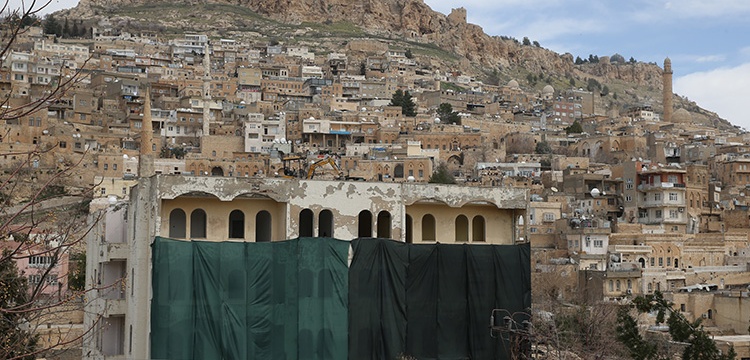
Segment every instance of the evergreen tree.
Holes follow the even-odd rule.
[[[726,354],[721,354],[715,343],[701,325],[702,318],[691,323],[679,312],[674,310],[671,303],[665,300],[661,292],[657,291],[653,294],[636,297],[633,301],[637,310],[642,313],[656,313],[656,325],[665,323],[665,315],[670,315],[666,321],[672,340],[690,344],[683,350],[682,359],[689,360],[732,360],[736,358],[736,354],[733,348]],[[645,341],[639,334],[636,321],[630,314],[628,308],[622,308],[618,314],[619,326],[617,327],[618,339],[628,348],[633,359],[656,359],[657,347],[655,343]]]
[[[583,131],[583,129],[580,123],[576,120],[573,124],[565,128],[566,134],[582,133]]]
[[[450,172],[445,164],[446,163],[441,163],[435,170],[429,179],[429,183],[450,184],[455,184],[456,182],[455,178]]]
[[[51,15],[50,15],[45,19],[43,29],[44,27],[44,32],[47,34],[53,34],[59,36],[62,34],[61,29],[61,27],[59,23],[55,17]]]
[[[578,65],[580,65],[584,63],[584,61],[579,57],[581,56],[577,56],[575,60],[575,64]]]
[[[407,49],[405,53],[406,58],[411,59],[413,58],[413,54],[411,50],[412,49]]]
[[[71,36],[74,37],[78,37],[79,35],[80,30],[79,30],[77,22],[74,21],[73,26],[71,30]]]
[[[18,312],[10,311],[0,311],[0,358],[7,359],[22,356],[23,359],[35,359],[34,355],[24,356],[24,354],[31,354],[35,352],[38,336],[31,334],[28,322],[23,316],[29,303],[29,291],[26,278],[19,275],[18,270],[7,249],[0,259],[0,309],[7,310],[19,310]]]
[[[461,125],[461,119],[457,112],[453,111],[452,105],[449,103],[443,103],[439,105],[439,106],[436,112],[437,116],[441,119],[442,122],[452,124],[456,124]]]
[[[531,43],[528,37],[524,37],[522,41],[523,45],[527,46],[531,45]]]
[[[416,116],[416,105],[413,100],[411,94],[407,91],[403,91],[399,89],[394,93],[389,106],[399,106],[402,108],[402,112],[404,116],[412,117]]]
[[[62,29],[62,35],[65,37],[69,37],[70,35],[70,30],[68,18],[66,18]]]

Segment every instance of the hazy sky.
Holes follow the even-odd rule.
[[[581,0],[465,0],[459,3],[468,10],[468,22],[480,25],[487,34],[512,36],[520,40],[525,37],[559,53],[567,52],[585,59],[590,54],[608,56],[618,52],[628,60],[631,56],[640,61],[655,62],[661,66],[665,57],[671,57],[674,73],[674,91],[689,98],[705,108],[716,112],[733,123],[750,129],[750,117],[744,113],[744,99],[750,99],[750,36],[750,22],[746,20],[750,14],[750,0],[631,0],[625,1],[605,0],[601,1]],[[446,14],[456,5],[456,1],[440,0],[425,0],[433,9]],[[79,0],[53,0],[48,9],[53,10],[74,6]],[[10,0],[11,6],[20,6],[21,0]]]

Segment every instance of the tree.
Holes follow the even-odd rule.
[[[360,66],[359,71],[360,75],[366,75],[366,69],[367,71],[366,64],[364,61],[360,63]]]
[[[737,358],[733,348],[726,354],[721,354],[715,343],[701,325],[702,318],[691,323],[679,312],[674,310],[672,304],[665,299],[661,292],[657,291],[653,294],[636,297],[633,301],[636,310],[640,313],[656,313],[656,325],[665,323],[665,316],[669,316],[666,322],[668,326],[668,331],[673,341],[687,343],[682,355],[682,359],[689,360],[732,360]],[[658,344],[645,340],[638,332],[637,323],[630,313],[629,309],[625,307],[618,312],[618,319],[620,324],[617,328],[618,338],[628,349],[633,359],[656,359],[659,348]]]
[[[0,261],[0,309],[5,310],[0,313],[0,358],[7,359],[17,358],[22,359],[34,359],[33,354],[36,350],[38,337],[30,331],[27,319],[23,318],[24,313],[12,311],[18,309],[19,304],[29,304],[28,284],[26,279],[19,274],[15,263],[11,261]],[[11,250],[4,250],[2,258],[10,257]]]
[[[77,22],[74,21],[71,31],[71,37],[78,37],[80,33],[80,31]]]
[[[577,56],[575,60],[575,64],[578,65],[580,65],[584,63],[584,61],[579,57],[581,56]]]
[[[70,35],[70,30],[68,18],[65,18],[64,24],[62,30],[62,35],[65,37],[69,37]]]
[[[402,112],[404,116],[412,117],[416,116],[416,106],[409,91],[403,91],[399,89],[394,92],[389,106],[399,106],[402,108]]]
[[[635,58],[633,57],[632,56],[629,60],[629,63],[634,64],[637,62]]]
[[[535,40],[534,42],[533,40],[533,45],[536,47],[540,47],[540,43],[539,42]]]
[[[17,148],[4,146],[0,148],[3,170],[0,174],[0,359],[29,359],[43,356],[49,350],[79,341],[87,333],[66,338],[57,335],[49,329],[45,336],[46,344],[37,343],[35,335],[49,323],[64,316],[76,306],[82,307],[82,296],[87,290],[76,292],[64,292],[61,285],[69,276],[61,265],[67,262],[71,250],[79,247],[98,219],[94,217],[89,221],[87,196],[68,197],[68,189],[76,188],[78,193],[91,195],[92,191],[86,181],[79,178],[80,167],[87,156],[59,150],[56,136],[51,135],[38,142]],[[26,126],[37,115],[48,112],[52,104],[59,103],[70,89],[81,81],[80,70],[72,69],[68,76],[54,79],[45,90],[30,94],[20,94],[13,91],[0,91],[0,123],[10,128],[9,133]],[[34,19],[50,1],[40,6],[33,1],[29,7],[14,8],[5,0],[0,21],[0,67],[7,67],[8,52],[16,50],[16,42],[26,23],[23,19]],[[51,34],[59,34],[61,29],[53,15],[44,20],[44,29]],[[58,120],[51,116],[47,119],[50,128],[58,126]],[[18,264],[24,264],[23,273],[19,273]],[[86,67],[86,61],[80,67]]]
[[[530,46],[531,44],[531,42],[528,37],[524,37],[522,41],[522,44],[525,46]]]
[[[583,129],[580,123],[576,120],[573,124],[565,128],[566,134],[579,134],[583,132]]]
[[[428,183],[451,184],[455,184],[456,182],[455,178],[450,172],[447,167],[446,163],[440,163],[434,172],[429,179]]]
[[[606,96],[608,95],[610,91],[608,87],[609,86],[604,85],[602,88],[601,92],[601,96]]]
[[[545,141],[541,141],[539,142],[538,142],[535,148],[535,153],[538,154],[550,154],[553,152],[551,146]]]
[[[412,52],[411,49],[407,49],[405,53],[406,58],[410,59],[414,59],[412,58],[414,57]]]
[[[617,53],[615,53],[610,57],[610,61],[613,63],[619,63],[624,64],[625,62],[625,60],[623,56]]]
[[[62,34],[62,28],[58,21],[57,20],[53,15],[48,15],[45,19],[43,27],[45,33],[48,34],[53,34],[59,36],[63,35]]]
[[[441,103],[438,108],[436,112],[437,117],[441,119],[441,122],[452,124],[456,124],[461,125],[461,119],[457,112],[453,111],[452,105],[449,103]]]

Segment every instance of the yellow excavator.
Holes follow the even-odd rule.
[[[320,169],[328,165],[331,167],[334,173],[334,179],[344,179],[344,175],[332,157],[326,157],[311,164],[305,169],[306,161],[306,157],[294,155],[282,158],[283,174],[279,174],[285,178],[313,179],[316,174],[316,170]]]
[[[331,157],[327,157],[311,164],[307,170],[307,179],[314,179],[316,169],[320,168],[326,165],[330,165],[335,173],[334,178],[337,179],[344,179],[344,174],[335,162],[335,160]]]

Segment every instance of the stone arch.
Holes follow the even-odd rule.
[[[394,168],[393,177],[399,179],[405,178],[404,177],[404,169],[403,164],[397,164]]]
[[[224,171],[220,166],[216,166],[211,169],[211,175],[214,176],[224,176]]]
[[[377,238],[391,238],[392,220],[391,214],[387,211],[382,211],[378,213],[377,220]]]
[[[422,218],[422,241],[436,241],[436,226],[435,217],[430,214],[425,214]]]
[[[312,210],[308,209],[303,209],[299,215],[299,237],[312,237],[313,235],[314,214]]]
[[[272,216],[268,211],[262,210],[256,214],[255,229],[255,242],[270,242],[272,239]]]
[[[464,215],[458,215],[455,220],[455,242],[468,242],[469,238],[469,225],[468,218]]]
[[[372,219],[373,217],[371,212],[367,210],[362,210],[358,216],[358,237],[362,238],[363,237],[372,237]]]
[[[196,209],[192,211],[190,218],[190,239],[196,239],[205,238],[207,237],[206,228],[207,220],[207,216],[205,211],[201,209]]]
[[[234,210],[229,214],[228,234],[230,239],[244,239],[245,227],[245,220],[244,213],[240,210]]]
[[[318,224],[318,237],[334,237],[334,219],[333,214],[330,210],[326,209],[321,211],[319,215]]]
[[[482,242],[486,241],[485,220],[483,216],[477,215],[472,220],[472,242]]]
[[[178,208],[171,210],[169,218],[169,238],[186,238],[186,215],[184,210]]]

